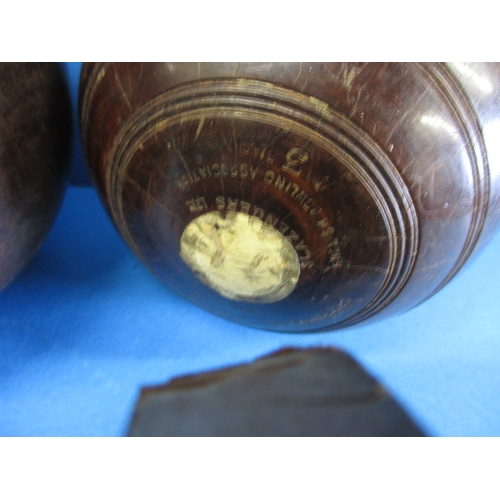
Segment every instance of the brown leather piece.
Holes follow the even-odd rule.
[[[129,436],[424,436],[422,432],[390,394],[349,355],[338,349],[326,348],[322,349],[285,349],[250,363],[226,369],[177,378],[162,387],[144,389],[138,401],[129,431]]]

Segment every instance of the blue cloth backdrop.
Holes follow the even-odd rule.
[[[302,335],[279,334],[248,328],[214,316],[185,301],[156,280],[139,262],[121,240],[106,215],[84,169],[81,148],[76,147],[73,159],[73,184],[68,191],[58,219],[40,251],[16,281],[0,295],[0,436],[112,436],[125,434],[141,387],[163,383],[176,376],[247,362],[285,346],[337,346],[350,353],[387,387],[428,434],[439,436],[500,436],[500,240],[499,236],[444,289],[424,304],[400,316],[374,324],[326,334]],[[68,63],[75,110],[79,63]]]

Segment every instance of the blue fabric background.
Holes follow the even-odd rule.
[[[112,436],[125,434],[141,387],[163,383],[175,376],[247,362],[285,346],[337,346],[349,352],[389,389],[428,434],[440,436],[500,436],[500,297],[499,236],[443,290],[424,304],[400,316],[374,324],[327,334],[301,335],[280,334],[257,330],[234,324],[205,312],[169,291],[144,268],[123,243],[108,219],[92,187],[88,185],[80,148],[75,148],[72,183],[56,223],[40,251],[14,283],[0,295],[0,436]],[[68,63],[74,102],[80,64]]]

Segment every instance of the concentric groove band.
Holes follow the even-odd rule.
[[[218,116],[232,116],[243,112],[246,119],[268,122],[273,125],[293,123],[293,131],[302,130],[304,135],[325,149],[342,158],[343,162],[369,192],[379,208],[392,239],[389,240],[390,252],[390,262],[386,278],[379,291],[363,309],[334,327],[344,327],[361,321],[381,310],[397,296],[407,281],[415,264],[418,247],[418,223],[416,211],[408,189],[398,171],[381,147],[346,117],[334,111],[325,103],[314,98],[264,82],[253,80],[223,79],[212,79],[182,85],[156,97],[132,114],[122,126],[115,140],[106,171],[105,184],[112,200],[111,207],[115,221],[121,220],[122,210],[119,194],[129,160],[142,140],[170,124],[199,115],[202,110],[216,111]],[[121,231],[127,242],[140,252],[126,228],[122,226]]]
[[[91,106],[94,92],[98,87],[99,81],[110,63],[105,62],[101,63],[95,63],[89,76],[85,86],[85,92],[81,96],[81,101],[79,104],[80,124],[80,128],[82,131],[86,131],[90,130],[89,123],[89,110]],[[88,148],[86,134],[82,134],[83,151],[87,154]]]
[[[472,253],[480,237],[488,213],[490,197],[490,176],[486,148],[479,120],[473,107],[459,83],[444,64],[414,64],[426,82],[431,81],[432,87],[446,104],[448,109],[452,115],[466,147],[467,154],[471,162],[474,194],[474,199],[471,224],[462,250],[452,268],[440,284],[419,302],[420,304],[443,288],[459,271]]]

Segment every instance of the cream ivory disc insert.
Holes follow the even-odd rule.
[[[180,244],[180,256],[203,283],[210,287],[225,297],[233,300],[260,303],[270,303],[284,299],[295,289],[300,273],[300,265],[297,253],[290,242],[275,228],[262,222],[259,218],[236,212],[228,212],[212,211],[204,214],[196,218],[187,225],[182,234]]]

